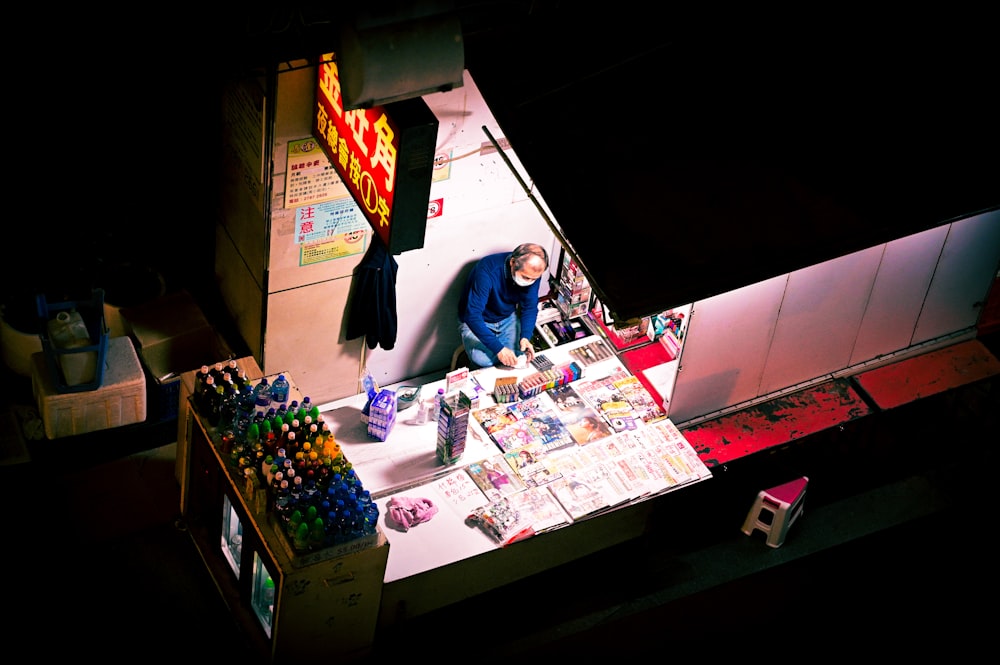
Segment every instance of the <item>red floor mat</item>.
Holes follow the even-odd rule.
[[[754,406],[681,430],[684,436],[694,448],[706,466],[712,467],[805,437],[845,422],[857,419],[869,414],[873,411],[845,379],[838,379],[782,397],[775,398]]]
[[[910,402],[1000,374],[1000,363],[979,340],[971,340],[900,361],[856,375],[854,379],[863,391],[869,395],[879,408],[887,410]]]

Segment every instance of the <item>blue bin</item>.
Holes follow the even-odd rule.
[[[93,289],[91,299],[85,300],[49,303],[44,294],[37,295],[37,307],[40,324],[42,348],[54,386],[59,393],[68,393],[95,390],[101,387],[103,381],[108,344],[108,331],[104,316],[104,289]],[[89,339],[87,344],[60,349],[49,336],[49,322],[58,317],[61,312],[78,312],[86,327]],[[67,377],[63,367],[81,366],[94,367],[82,380],[77,377]],[[93,354],[87,356],[77,354]]]

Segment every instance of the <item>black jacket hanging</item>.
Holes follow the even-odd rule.
[[[348,305],[346,336],[348,340],[365,335],[368,349],[373,349],[380,345],[387,351],[394,347],[397,335],[397,315],[395,287],[398,267],[397,263],[377,234],[372,234],[372,244],[354,273],[351,296]]]

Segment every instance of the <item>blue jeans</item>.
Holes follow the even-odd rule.
[[[498,362],[497,357],[471,330],[465,322],[459,322],[459,330],[463,345],[471,363],[475,366],[469,369],[495,366]],[[486,324],[489,329],[500,341],[502,346],[512,349],[517,355],[519,351],[517,344],[520,337],[519,332],[519,320],[516,312],[499,322]]]

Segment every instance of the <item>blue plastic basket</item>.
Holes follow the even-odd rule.
[[[59,393],[83,392],[97,389],[102,385],[105,367],[108,344],[108,332],[104,315],[104,290],[99,288],[92,290],[91,300],[72,301],[49,303],[44,294],[37,295],[37,307],[40,320],[40,337],[48,368],[54,385]],[[57,348],[48,337],[48,322],[61,312],[74,310],[79,313],[87,328],[91,344],[65,349]],[[71,384],[67,382],[62,367],[62,362],[67,354],[82,354],[85,353],[96,353],[96,365],[93,380]]]

